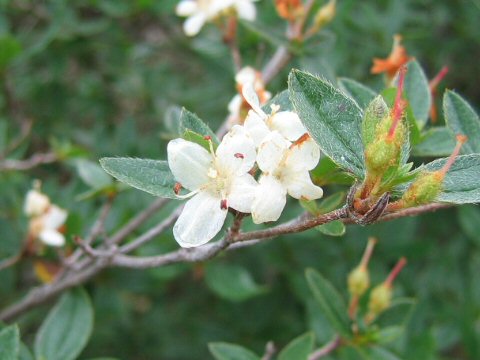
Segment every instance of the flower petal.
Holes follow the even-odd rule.
[[[28,216],[36,216],[40,215],[46,211],[50,204],[50,200],[47,196],[36,190],[29,190],[27,193],[24,206],[24,213]]]
[[[258,184],[253,177],[249,173],[244,175],[235,177],[232,180],[230,191],[227,197],[227,202],[228,206],[238,211],[245,213],[250,213],[251,211],[253,202],[255,198],[256,190]]]
[[[320,148],[310,136],[306,140],[295,143],[291,146],[289,151],[285,162],[286,166],[291,169],[304,170],[310,170],[314,169],[317,165],[319,161],[320,157]]]
[[[54,229],[56,230],[62,226],[65,222],[67,218],[68,214],[68,212],[55,205],[52,205],[48,210],[42,217],[43,223],[44,228],[49,229]]]
[[[265,122],[261,117],[259,117],[257,113],[252,110],[251,109],[248,113],[246,118],[244,122],[244,127],[250,135],[254,142],[257,148],[264,139],[270,132],[270,131]]]
[[[249,83],[254,84],[257,78],[257,74],[254,68],[250,67],[251,66],[247,66],[243,68],[235,75],[235,80],[237,84],[242,85],[242,86]]]
[[[255,7],[251,2],[250,0],[237,0],[235,8],[236,8],[238,15],[239,18],[244,19],[248,21],[252,21],[255,20],[256,15],[256,11]]]
[[[174,226],[173,231],[175,239],[182,247],[187,248],[199,246],[204,244],[211,240],[221,229],[223,225],[228,212],[228,209],[222,209],[220,205],[221,199],[213,196],[206,192],[202,191],[189,200],[187,202],[180,216]]]
[[[208,182],[208,169],[212,166],[213,158],[209,152],[198,144],[178,138],[169,142],[167,147],[168,161],[169,167],[177,181],[184,187],[192,191],[196,190],[201,186]]]
[[[255,146],[252,138],[248,134],[244,127],[236,124],[224,137],[216,150],[217,166],[233,174],[245,174],[252,168],[255,162],[256,156]]]
[[[242,88],[242,94],[244,98],[250,106],[254,111],[261,118],[266,120],[267,116],[263,110],[261,109],[258,96],[254,88],[254,84],[252,83],[246,83]]]
[[[198,5],[196,1],[190,0],[181,0],[176,7],[175,12],[176,10],[176,15],[181,16],[190,16],[194,14],[194,13],[198,11]]]
[[[46,228],[40,232],[39,237],[40,240],[47,245],[52,246],[59,247],[64,245],[65,243],[65,237],[59,232],[58,231],[51,228]]]
[[[184,22],[183,27],[184,31],[187,36],[193,36],[197,35],[203,26],[206,20],[205,14],[203,13],[197,13],[187,18],[188,19]]]
[[[313,184],[311,180],[310,176],[307,170],[302,171],[292,171],[282,176],[282,183],[286,188],[289,195],[297,199],[303,199],[308,201],[318,199],[323,196],[323,192],[322,188]]]
[[[257,159],[257,163],[259,167],[262,171],[267,173],[271,173],[280,166],[280,164],[287,152],[290,144],[282,135],[275,131],[267,135],[264,140],[260,145],[258,149]]]
[[[268,126],[272,130],[276,130],[280,133],[286,138],[291,141],[295,141],[308,131],[301,122],[300,119],[296,113],[289,111],[282,111],[272,115],[267,121]]]
[[[252,205],[252,218],[254,223],[259,224],[265,222],[278,220],[286,204],[286,191],[282,184],[273,176],[263,175],[259,180],[259,184],[256,190],[255,199]]]

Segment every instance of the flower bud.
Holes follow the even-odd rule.
[[[371,293],[369,302],[368,307],[370,316],[376,317],[379,314],[385,310],[390,307],[392,298],[392,287],[385,283],[382,283],[374,288]]]
[[[335,16],[336,10],[336,0],[331,0],[326,4],[324,5],[320,8],[315,16],[314,21],[314,27],[317,31],[332,21]]]
[[[460,151],[462,145],[467,141],[467,137],[463,135],[457,135],[457,142],[456,146],[448,160],[445,164],[442,169],[432,172],[428,172],[426,171],[420,174],[417,178],[410,186],[404,194],[399,202],[404,207],[410,207],[417,206],[433,202],[443,189],[443,182],[447,172],[453,164]]]
[[[348,289],[351,296],[362,296],[366,291],[369,288],[370,282],[368,270],[363,266],[359,266],[350,272],[348,279]]]
[[[362,136],[364,145],[367,146],[374,141],[376,132],[377,125],[388,115],[388,107],[380,94],[370,102],[365,111],[365,112],[362,124]]]

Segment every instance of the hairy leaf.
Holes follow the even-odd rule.
[[[366,109],[370,102],[375,98],[376,94],[373,90],[362,84],[354,80],[346,78],[339,78],[338,80],[339,84],[345,92],[349,94],[357,103],[362,109]]]
[[[298,360],[308,360],[308,355],[312,352],[314,343],[314,333],[309,332],[298,337],[293,340],[280,352],[278,356],[278,360],[291,360],[293,359]]]
[[[12,325],[2,329],[0,332],[0,359],[5,360],[17,360],[19,355],[19,349],[20,343],[19,334],[19,330],[17,325]]]

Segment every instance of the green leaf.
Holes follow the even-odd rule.
[[[405,77],[404,90],[406,98],[412,110],[419,128],[421,129],[427,122],[432,102],[431,93],[428,80],[422,68],[416,60],[412,60],[407,65],[407,72]]]
[[[176,182],[170,170],[166,161],[146,159],[126,158],[101,158],[99,162],[106,172],[120,181],[140,190],[145,191],[153,195],[166,198],[177,199],[174,189]]]
[[[36,336],[34,347],[36,360],[71,360],[76,359],[86,345],[92,331],[93,323],[93,309],[87,294],[82,288],[76,288],[67,293],[62,296],[55,306],[49,313]]]
[[[324,214],[332,211],[338,208],[344,203],[345,197],[345,192],[337,192],[327,197],[323,198],[320,202],[318,206],[319,210],[319,214]]]
[[[319,273],[315,270],[310,268],[306,270],[306,276],[308,284],[316,299],[324,313],[325,316],[333,328],[343,336],[348,338],[351,334],[350,323],[347,313],[347,309],[344,301],[332,284]]]
[[[317,185],[322,186],[330,184],[352,185],[355,179],[348,173],[344,171],[334,162],[329,158],[325,156],[322,156],[316,168],[311,171],[311,175],[313,182]]]
[[[98,164],[88,160],[83,159],[79,159],[75,161],[75,165],[78,173],[81,179],[88,185],[94,189],[101,189],[112,185],[112,180],[110,176],[106,174],[103,170]]]
[[[434,127],[425,132],[420,143],[413,147],[412,154],[415,156],[428,157],[447,156],[451,154],[454,148],[456,143],[455,138],[451,131],[445,127]]]
[[[298,337],[293,340],[280,352],[278,356],[278,360],[308,360],[309,354],[313,351],[314,341],[314,335],[311,331]]]
[[[241,346],[233,344],[221,342],[216,342],[214,343],[209,343],[208,346],[210,351],[216,360],[261,360],[258,356],[249,350]]]
[[[14,59],[21,51],[21,46],[19,42],[12,36],[8,35],[0,35],[0,72],[2,72]]]
[[[341,236],[345,234],[346,230],[346,228],[343,222],[339,220],[335,220],[325,224],[321,225],[315,227],[315,229],[326,235],[331,236]]]
[[[323,152],[342,168],[354,174],[358,178],[364,178],[364,152],[360,130],[362,118],[362,111],[353,100],[327,82],[312,75],[294,69],[289,76],[289,84],[290,98],[301,120],[311,135]]]
[[[274,104],[280,106],[280,111],[294,111],[293,105],[291,101],[290,102],[289,92],[288,90],[284,90],[276,95],[271,99],[264,105],[263,104],[262,108],[268,115],[271,111],[271,107],[270,106]]]
[[[379,330],[376,335],[376,341],[380,344],[385,344],[393,341],[397,339],[404,334],[405,330],[406,329],[402,326],[389,326]]]
[[[471,106],[459,95],[452,91],[446,90],[443,101],[443,106],[446,124],[450,128],[454,135],[462,134],[467,136],[468,140],[462,147],[462,153],[466,154],[475,153],[480,153],[480,119]]]
[[[339,78],[338,82],[342,89],[352,97],[362,109],[366,109],[370,102],[375,98],[376,94],[373,90],[362,84],[354,80],[346,78]]]
[[[20,340],[19,335],[19,330],[17,325],[12,325],[2,329],[0,332],[0,359],[5,360],[17,360],[19,355]]]
[[[231,301],[240,302],[265,293],[266,287],[258,285],[253,279],[250,273],[245,268],[234,265],[228,265],[211,263],[206,267],[205,279],[208,286],[215,294],[224,299]]]
[[[210,127],[203,122],[197,115],[189,111],[182,107],[182,111],[180,115],[180,133],[183,134],[188,131],[198,134],[202,136],[210,136],[212,140],[216,145],[219,141],[215,134],[210,128]]]
[[[20,345],[19,360],[34,360],[34,358],[27,346],[22,343]]]
[[[457,157],[454,163],[446,175],[444,180],[442,193],[438,197],[438,201],[457,204],[476,203],[480,202],[480,154],[471,154],[469,155],[461,155]],[[435,171],[441,169],[449,159],[447,158],[442,158],[427,164],[422,168],[428,171]]]
[[[382,347],[378,346],[374,346],[370,347],[367,347],[361,350],[364,350],[363,354],[366,356],[366,359],[373,360],[402,360],[399,357],[390,351]]]

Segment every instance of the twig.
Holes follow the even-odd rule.
[[[317,360],[323,357],[328,355],[335,350],[342,344],[340,336],[337,335],[335,338],[324,346],[318,349],[311,354],[308,358],[308,360]]]
[[[40,153],[34,154],[31,158],[24,160],[20,160],[6,159],[0,162],[0,171],[11,171],[15,170],[18,171],[22,171],[29,170],[40,165],[52,163],[58,160],[57,154],[53,153]]]
[[[22,253],[15,255],[0,262],[0,271],[5,269],[14,265],[21,259],[22,255],[21,255]]]

